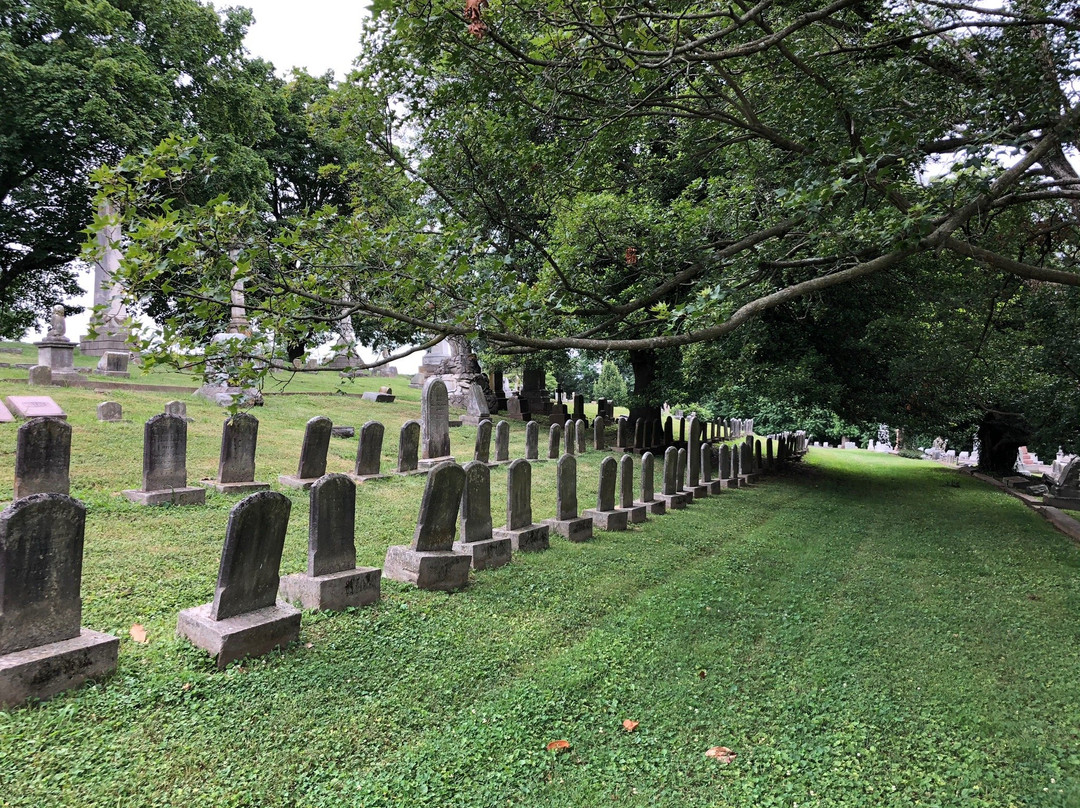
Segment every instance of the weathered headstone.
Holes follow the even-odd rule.
[[[214,487],[220,493],[245,494],[268,489],[270,484],[255,482],[255,460],[258,431],[258,419],[249,414],[241,412],[225,419],[222,434],[218,475],[215,480],[204,480],[202,484]]]
[[[724,486],[719,479],[714,479],[714,450],[711,444],[707,443],[703,443],[700,450],[700,458],[702,477],[702,483],[707,489],[710,494],[720,494]]]
[[[742,452],[738,444],[731,447],[731,476],[728,487],[733,488],[744,487],[748,484],[744,476],[741,472],[741,462]]]
[[[606,451],[605,430],[605,424],[603,416],[598,416],[594,419],[593,426],[593,438],[594,450],[601,451]]]
[[[117,637],[81,628],[81,582],[86,506],[64,494],[42,493],[19,499],[0,513],[0,707],[13,707],[31,699],[45,699],[116,669],[119,641]]]
[[[399,438],[397,472],[401,474],[407,474],[416,473],[418,466],[418,458],[421,428],[419,422],[410,419],[402,425]]]
[[[393,403],[397,397],[392,393],[392,388],[388,386],[386,387],[381,387],[379,391],[369,391],[365,392],[361,395],[362,400],[370,401],[376,403]]]
[[[492,431],[492,422],[486,419],[481,421],[477,426],[474,449],[474,461],[478,461],[486,464],[490,462],[490,450]]]
[[[624,417],[620,417],[616,422],[616,441],[615,448],[623,449],[625,450],[629,448],[628,440],[627,427],[628,420]]]
[[[380,596],[381,568],[357,567],[354,536],[355,524],[355,483],[345,474],[322,475],[310,487],[309,534],[306,572],[288,575],[280,578],[279,593],[282,600],[300,604],[306,609],[339,611],[349,607],[358,607],[376,602]]]
[[[507,521],[505,527],[494,530],[494,536],[509,539],[514,550],[527,551],[537,551],[549,549],[549,524],[534,524],[532,517],[532,504],[531,465],[527,460],[517,459],[510,464],[507,470]]]
[[[53,493],[66,494],[70,492],[69,470],[72,427],[64,421],[51,418],[34,418],[21,425],[17,433],[13,494],[15,501],[37,493]]]
[[[636,418],[634,423],[633,442],[633,448],[640,450],[644,445],[644,419],[640,418]]]
[[[297,638],[301,620],[300,611],[288,604],[277,600],[280,580],[279,570],[292,502],[279,492],[263,491],[250,495],[235,505],[230,513],[213,602],[180,611],[176,632],[215,657],[219,671],[233,660],[267,653],[276,647],[284,647]]]
[[[575,422],[585,420],[584,403],[584,395],[575,393],[572,400],[573,404],[572,418]]]
[[[423,470],[428,470],[441,463],[454,461],[450,454],[449,411],[448,393],[445,383],[440,379],[432,377],[423,384],[421,400],[421,458],[417,466]]]
[[[619,472],[619,494],[616,506],[617,510],[627,513],[629,523],[633,524],[644,523],[647,519],[647,507],[642,504],[635,503],[634,494],[634,457],[630,455],[624,455],[618,460]]]
[[[753,446],[754,470],[756,474],[761,474],[765,470],[762,453],[762,442],[759,440],[755,440]]]
[[[505,463],[510,461],[509,450],[510,427],[508,422],[504,420],[500,420],[495,427],[495,463]]]
[[[462,423],[476,425],[485,420],[490,420],[490,410],[482,386],[477,383],[472,383],[465,396],[466,412],[461,419]]]
[[[9,396],[6,401],[16,417],[25,419],[38,417],[42,417],[66,419],[66,414],[52,398],[47,396]]]
[[[122,405],[116,402],[106,401],[108,402],[102,402],[97,405],[97,419],[102,422],[117,422],[122,421],[123,417]]]
[[[127,378],[131,376],[128,370],[129,360],[129,353],[125,351],[105,351],[101,356],[94,372],[98,374],[112,377]]]
[[[664,460],[662,493],[654,494],[656,498],[665,504],[667,510],[673,510],[685,508],[687,503],[686,496],[678,490],[679,471],[678,466],[678,454],[680,450],[673,446],[669,446],[665,451]]]
[[[566,405],[561,403],[555,403],[550,405],[550,409],[548,413],[549,422],[553,424],[565,425],[569,417]]]
[[[752,483],[756,481],[756,475],[754,471],[753,454],[750,445],[744,442],[739,446],[740,456],[740,463],[741,477],[748,483]]]
[[[587,443],[586,434],[587,426],[586,421],[582,419],[575,422],[576,449],[578,454],[584,454],[587,449]]]
[[[28,373],[28,386],[51,386],[53,382],[52,369],[46,365],[34,365],[29,368]]]
[[[143,481],[142,489],[122,491],[126,498],[139,505],[157,505],[162,504],[185,505],[203,504],[205,500],[205,488],[187,486],[186,452],[187,422],[183,417],[167,414],[159,414],[149,419],[144,426]]]
[[[529,411],[527,401],[514,394],[507,399],[506,410],[506,417],[511,420],[527,422],[531,420],[531,415]]]
[[[525,459],[532,461],[538,460],[538,450],[539,426],[537,422],[533,421],[529,421],[526,425],[525,440]]]
[[[564,425],[564,454],[576,455],[576,432],[575,423],[571,420],[567,420]]]
[[[557,468],[557,486],[556,517],[544,521],[555,532],[573,542],[585,541],[591,538],[593,533],[593,520],[589,517],[581,517],[578,513],[577,480],[577,468],[576,459],[569,455],[564,455],[559,460]]]
[[[326,473],[328,449],[333,426],[332,421],[324,416],[316,416],[307,421],[296,475],[280,475],[278,479],[283,486],[305,490],[310,489],[313,484]]]
[[[687,453],[685,448],[679,448],[677,456],[677,485],[676,489],[678,493],[683,494],[687,505],[693,503],[693,492],[687,489],[686,484],[687,475],[686,471],[687,463]]]
[[[490,468],[485,462],[477,460],[464,465],[465,483],[462,492],[460,506],[460,540],[453,543],[453,550],[470,556],[472,568],[479,570],[500,567],[511,561],[512,543],[508,537],[495,537],[492,530]]]
[[[412,584],[421,589],[440,590],[453,590],[467,586],[471,557],[453,550],[459,508],[466,477],[464,469],[452,462],[446,461],[433,467],[428,476],[420,508],[417,525],[411,545],[394,545],[388,549],[384,566],[384,577]],[[429,379],[425,386],[437,379]]]
[[[731,488],[738,487],[737,480],[733,480],[732,475],[732,455],[730,447],[726,444],[720,446],[719,455],[719,477],[725,488]]]
[[[665,419],[664,424],[664,447],[672,446],[674,442],[673,423],[672,416],[668,415]]]
[[[354,471],[351,476],[354,481],[360,483],[374,479],[381,479],[388,475],[381,474],[382,447],[385,430],[384,425],[377,421],[369,421],[361,426]]]
[[[774,453],[774,446],[773,437],[766,438],[765,444],[766,448],[765,469],[771,472],[775,470],[776,460]]]
[[[548,459],[555,459],[559,458],[560,451],[562,440],[562,434],[563,428],[561,424],[557,423],[551,423],[549,430]]]
[[[701,474],[701,441],[702,421],[695,415],[691,415],[687,421],[687,447],[686,490],[696,499],[703,498],[709,495],[709,486],[702,485],[700,480]]]
[[[627,511],[615,510],[615,495],[617,483],[618,463],[614,457],[608,456],[601,461],[599,476],[599,482],[596,508],[585,510],[583,515],[592,519],[596,528],[608,531],[623,531],[627,529],[629,515]],[[626,454],[625,458],[633,462],[632,456]]]
[[[646,452],[642,455],[641,464],[641,500],[638,504],[644,506],[648,514],[657,515],[663,515],[667,512],[665,503],[655,498],[655,483],[654,456],[652,452]]]
[[[164,412],[167,414],[176,416],[187,419],[186,403],[178,400],[173,400],[166,403],[164,407]]]

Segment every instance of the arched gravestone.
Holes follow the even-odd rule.
[[[97,417],[100,422],[120,422],[123,418],[123,412],[122,405],[116,402],[108,401],[97,404]]]
[[[176,632],[215,657],[219,671],[230,662],[244,657],[262,655],[277,647],[284,647],[297,638],[300,626],[300,612],[292,606],[277,600],[280,564],[292,501],[280,493],[264,491],[250,495],[235,505],[230,512],[213,602],[180,611]]]
[[[571,420],[567,420],[564,425],[564,454],[576,455],[576,429],[575,422]]]
[[[673,446],[669,446],[665,451],[664,459],[662,492],[655,495],[656,499],[664,503],[667,510],[681,509],[686,507],[686,496],[678,491],[678,455],[680,450]]]
[[[537,422],[533,421],[529,421],[526,425],[525,440],[525,459],[532,461],[538,460],[539,444],[539,426]]]
[[[143,467],[143,488],[138,490],[126,490],[122,493],[131,501],[140,505],[156,505],[163,504],[184,505],[203,504],[205,500],[205,488],[187,486],[186,452],[187,420],[183,417],[166,413],[154,416],[147,421],[144,428]]]
[[[630,448],[628,441],[629,440],[628,431],[628,420],[624,417],[619,417],[616,422],[616,441],[615,448],[623,449],[625,450]]]
[[[514,550],[527,551],[536,551],[549,549],[549,528],[548,524],[534,524],[532,517],[532,505],[531,464],[526,460],[518,459],[510,463],[507,469],[507,521],[505,527],[494,530],[494,536],[509,539]]]
[[[605,430],[605,424],[603,416],[598,416],[594,419],[593,426],[593,449],[599,451],[606,451]]]
[[[608,456],[603,459],[600,465],[597,503],[596,508],[586,510],[583,515],[592,518],[595,527],[608,531],[626,531],[628,522],[628,512],[615,510],[615,495],[617,480],[618,464],[614,457]],[[625,456],[633,462],[633,456]]]
[[[510,461],[509,450],[510,428],[509,423],[504,420],[500,420],[495,427],[495,463],[505,463]]]
[[[510,540],[504,537],[494,538],[492,529],[490,471],[488,464],[478,459],[464,466],[465,480],[460,503],[460,540],[453,543],[453,551],[470,556],[473,569],[497,568],[511,561],[512,549]]]
[[[548,459],[555,459],[559,458],[562,439],[563,428],[561,424],[553,423],[549,427]]]
[[[578,515],[577,479],[577,468],[576,459],[570,455],[563,455],[559,460],[557,466],[557,486],[556,515],[554,519],[544,520],[550,529],[574,543],[591,539],[593,531],[593,521],[591,517]]]
[[[587,439],[586,435],[587,425],[584,419],[575,420],[575,426],[576,446],[577,454],[584,454],[587,450]]]
[[[477,427],[474,449],[474,460],[486,464],[490,462],[490,451],[492,432],[492,421],[485,419],[480,421]]]
[[[357,567],[354,538],[356,485],[348,476],[343,474],[330,474],[320,478],[310,487],[309,533],[306,572],[283,576],[280,581],[279,593],[282,600],[300,603],[304,608],[339,611],[347,607],[357,607],[376,602],[380,596],[381,568]]]
[[[381,472],[382,447],[385,430],[384,426],[378,421],[367,421],[361,428],[354,470],[352,477],[355,482],[363,482],[373,479],[380,479],[385,476]]]
[[[707,489],[710,494],[720,494],[723,488],[723,483],[718,479],[714,479],[715,472],[715,468],[714,464],[716,456],[714,448],[710,443],[703,443],[700,449],[702,477],[702,483]]]
[[[268,489],[270,484],[254,482],[255,460],[259,422],[255,417],[247,413],[238,413],[225,419],[223,426],[217,479],[203,483],[214,487],[219,493],[244,494]]]
[[[626,513],[630,524],[644,523],[647,519],[647,510],[645,505],[635,503],[634,494],[634,470],[635,460],[632,455],[624,455],[618,460],[619,474],[618,499],[616,505],[617,510]]]
[[[0,707],[11,707],[31,699],[45,699],[112,671],[117,666],[118,638],[81,628],[81,579],[86,509],[82,503],[60,493],[38,493],[21,498],[0,513]]]
[[[663,515],[667,512],[665,503],[655,497],[655,460],[652,452],[644,452],[641,459],[641,500],[638,504],[644,506],[648,514],[657,515]]]
[[[695,415],[691,415],[687,420],[687,438],[685,482],[688,493],[695,499],[703,498],[709,495],[708,486],[702,485],[700,480],[701,470],[702,420]]]
[[[428,476],[412,544],[391,546],[387,551],[383,575],[388,578],[412,584],[422,589],[451,590],[466,587],[471,560],[468,555],[452,551],[460,502],[465,483],[465,471],[450,460],[433,467]]]
[[[279,475],[279,483],[283,486],[305,490],[309,488],[326,473],[328,449],[333,427],[331,419],[324,416],[317,416],[310,419],[306,424],[297,473],[296,475]]]
[[[450,455],[449,406],[447,389],[444,382],[437,378],[430,378],[424,384],[421,397],[421,458],[418,464],[419,469],[428,470],[441,463],[454,461]]]
[[[401,474],[410,474],[416,472],[418,468],[418,459],[421,428],[419,422],[414,420],[409,420],[403,424],[400,431],[399,440],[397,472]]]
[[[65,421],[54,418],[32,418],[18,428],[16,439],[15,472],[13,491],[15,501],[36,493],[51,493],[68,494],[70,490],[69,470],[72,427]]]
[[[687,489],[686,485],[687,473],[687,452],[685,448],[678,448],[676,458],[677,458],[676,473],[676,488],[677,492],[683,495],[686,504],[689,505],[693,500],[693,492]]]
[[[741,477],[748,484],[756,481],[756,476],[754,472],[753,453],[749,443],[744,442],[739,446],[740,458],[739,466],[741,473]]]

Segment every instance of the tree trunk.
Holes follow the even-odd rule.
[[[1000,412],[991,410],[984,413],[978,432],[980,447],[979,469],[984,472],[1007,474],[1013,470],[1017,457],[1018,448],[1022,445],[1026,445],[1030,437],[1031,429],[1021,414]]]
[[[655,350],[631,350],[629,356],[634,375],[634,388],[631,397],[630,413],[629,418],[632,425],[638,417],[646,422],[659,420],[663,398],[655,388],[657,354]]]

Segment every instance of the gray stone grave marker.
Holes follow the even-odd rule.
[[[123,414],[122,405],[116,402],[108,401],[97,404],[97,420],[103,422],[120,422],[123,418]]]
[[[349,607],[358,607],[377,602],[380,596],[381,568],[357,567],[354,538],[355,520],[355,483],[345,474],[328,474],[317,479],[310,488],[309,535],[306,573],[291,574],[280,578],[279,595],[282,600],[301,604],[306,609],[339,611]]]
[[[641,500],[638,504],[644,506],[648,514],[657,515],[664,515],[666,511],[666,503],[655,498],[655,460],[652,452],[646,452],[642,455],[641,464]]]
[[[238,413],[225,419],[223,426],[219,462],[218,477],[214,480],[204,480],[202,484],[214,487],[219,493],[238,494],[245,494],[268,489],[270,484],[255,482],[255,460],[258,432],[258,419],[247,413]]]
[[[9,423],[14,421],[14,417],[6,405],[0,402],[0,423]]]
[[[644,523],[647,519],[647,506],[634,502],[634,457],[630,455],[624,455],[618,460],[619,472],[619,495],[617,505],[617,510],[627,513],[628,522],[632,524]]]
[[[575,448],[576,446],[575,423],[571,420],[567,420],[563,426],[564,434],[564,448],[563,453],[572,455],[576,454]]]
[[[331,419],[324,416],[315,416],[307,421],[296,475],[280,475],[278,479],[283,486],[304,490],[310,489],[313,484],[326,473],[328,449],[333,426]]]
[[[587,449],[587,442],[586,438],[587,424],[583,419],[575,421],[576,450],[578,454],[584,454]]]
[[[557,488],[556,517],[544,521],[555,532],[573,542],[585,541],[591,538],[593,533],[593,519],[587,516],[579,516],[578,511],[577,482],[577,468],[576,459],[570,455],[564,455],[558,460],[557,471]]]
[[[260,656],[277,647],[283,648],[298,637],[301,619],[300,611],[288,604],[277,600],[280,581],[279,570],[292,502],[278,492],[262,491],[250,495],[235,505],[230,512],[213,602],[180,611],[176,632],[215,657],[219,671],[231,661],[250,656]]]
[[[360,483],[374,479],[380,479],[386,476],[381,471],[382,447],[385,429],[379,421],[367,421],[361,428],[354,470],[351,476],[354,481]]]
[[[477,425],[484,420],[490,420],[491,414],[482,386],[473,382],[465,396],[466,412],[461,418],[461,422],[465,424]]]
[[[705,498],[709,493],[709,487],[701,484],[701,470],[702,420],[695,415],[691,415],[687,421],[686,489],[694,499]]]
[[[6,401],[16,417],[25,419],[39,417],[66,419],[66,414],[50,396],[9,396]]]
[[[114,377],[129,378],[130,374],[128,370],[129,360],[129,353],[125,351],[105,351],[101,356],[94,372],[95,374]]]
[[[490,449],[492,433],[492,421],[485,419],[480,421],[477,427],[474,448],[474,460],[486,464],[490,463]]]
[[[629,448],[627,432],[627,419],[624,417],[619,417],[616,422],[616,441],[615,448],[625,449]]]
[[[362,400],[370,401],[376,403],[393,403],[397,397],[392,393],[392,388],[388,386],[379,388],[379,391],[369,391],[365,392],[361,395]]]
[[[166,403],[164,407],[164,412],[167,414],[176,416],[187,419],[186,403],[178,400],[173,400]]]
[[[428,470],[441,463],[454,461],[450,454],[449,407],[447,388],[442,380],[434,377],[428,379],[422,388],[421,407],[421,458],[418,463],[418,468]]]
[[[495,427],[495,463],[505,463],[510,461],[509,450],[510,428],[509,423],[504,420],[500,420]]]
[[[680,450],[673,446],[668,446],[664,456],[662,493],[654,494],[656,498],[664,503],[667,510],[673,510],[686,508],[686,496],[678,491],[679,472],[678,467],[678,454]]]
[[[414,420],[409,420],[403,424],[400,431],[399,442],[397,472],[401,474],[410,474],[416,472],[418,467],[418,459],[421,428],[420,423]]]
[[[719,494],[723,488],[722,482],[718,479],[714,479],[714,449],[712,445],[708,443],[703,443],[700,452],[701,458],[702,484],[707,487],[709,494]]]
[[[558,459],[562,441],[562,436],[563,428],[561,424],[557,423],[551,423],[549,430],[548,459]]]
[[[539,427],[538,423],[534,421],[530,421],[526,424],[525,443],[525,459],[532,461],[538,460],[538,449]]]
[[[20,426],[17,433],[13,494],[15,501],[37,493],[51,493],[68,494],[70,490],[69,471],[72,427],[64,421],[52,418],[33,418]]]
[[[532,518],[532,506],[531,465],[527,460],[517,459],[510,464],[507,470],[507,522],[505,527],[494,530],[494,536],[509,539],[514,550],[527,551],[548,550],[550,526],[546,524],[534,524]]]
[[[464,465],[465,479],[460,506],[460,540],[453,543],[453,551],[469,555],[473,569],[480,570],[503,566],[511,560],[512,544],[508,537],[494,536],[492,528],[490,474],[490,468],[484,461],[476,460]]]
[[[593,436],[594,450],[601,451],[606,451],[605,430],[605,423],[602,416],[598,416],[594,419],[593,426]]]
[[[40,493],[21,498],[0,513],[0,707],[12,707],[32,699],[46,699],[90,679],[106,675],[116,668],[119,642],[117,637],[81,628],[81,579],[86,508],[83,504],[61,493]]]
[[[52,368],[47,365],[34,365],[29,368],[28,373],[28,386],[51,386],[53,383]]]
[[[686,486],[687,474],[686,470],[687,464],[687,453],[685,448],[679,448],[677,451],[677,481],[676,488],[677,492],[683,495],[687,505],[691,504],[693,500],[693,492],[689,491]]]
[[[608,456],[602,460],[600,466],[598,491],[596,508],[585,510],[583,515],[589,517],[593,520],[594,526],[607,531],[626,531],[628,523],[628,512],[615,510],[615,494],[617,482],[618,464],[614,457]],[[634,457],[626,456],[632,463]]]
[[[143,471],[143,488],[138,490],[126,490],[122,492],[127,499],[139,505],[154,505],[165,504],[184,505],[203,504],[205,500],[205,488],[187,486],[186,451],[187,423],[184,418],[168,414],[159,414],[149,419],[144,426]]]

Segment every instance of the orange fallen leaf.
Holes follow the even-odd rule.
[[[136,642],[142,644],[147,644],[148,640],[146,632],[144,628],[141,624],[136,623],[132,625],[129,632],[132,639]]]
[[[734,751],[726,747],[721,746],[717,746],[709,749],[705,752],[705,756],[713,758],[723,764],[728,764],[734,761],[737,755]]]
[[[570,745],[569,741],[562,739],[549,742],[545,748],[549,751],[562,751],[568,749]]]
[[[627,732],[633,732],[638,726],[640,722],[628,719],[627,719],[622,722],[622,725]]]

